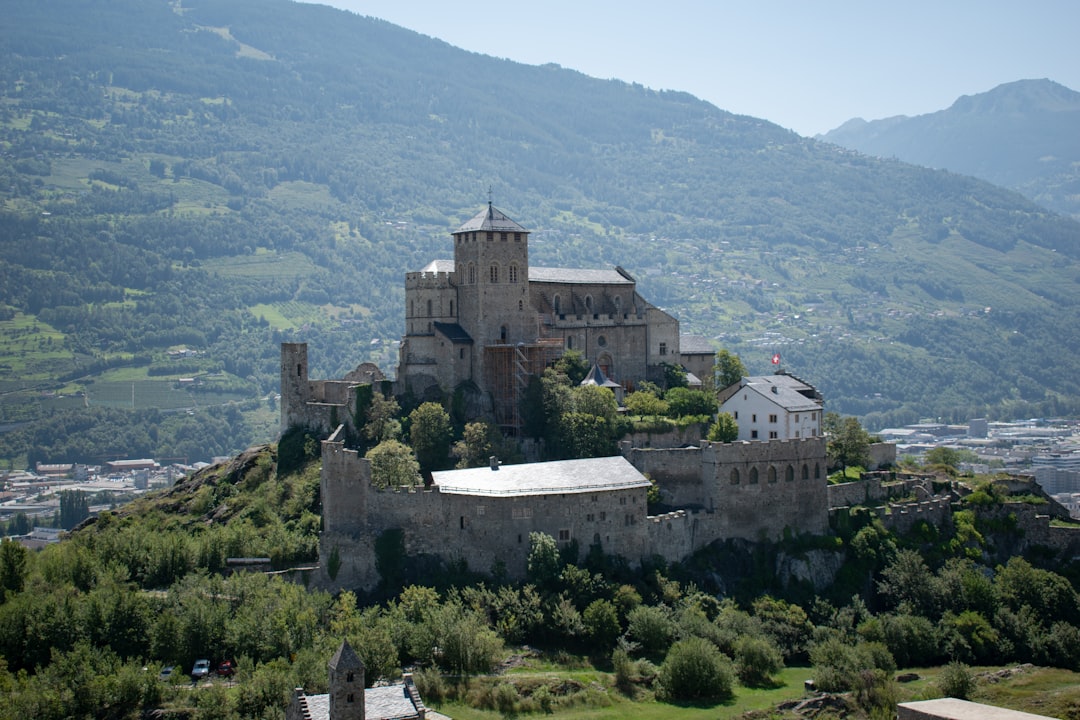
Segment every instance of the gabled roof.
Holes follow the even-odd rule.
[[[497,470],[486,467],[433,472],[433,481],[441,493],[466,495],[499,496],[561,494],[595,492],[649,487],[649,481],[622,456],[498,466]]]
[[[822,403],[816,389],[792,376],[784,374],[744,377],[738,389],[747,389],[758,394],[773,403],[790,412],[814,411],[822,409]],[[731,393],[728,399],[737,393]]]
[[[456,233],[478,231],[521,232],[528,232],[527,230],[500,211],[494,208],[489,201],[488,207],[459,227]]]
[[[706,337],[698,335],[680,335],[680,341],[679,346],[680,350],[680,354],[713,354],[717,351]]]
[[[634,285],[634,280],[614,269],[588,269],[529,267],[529,283],[570,283],[599,285],[605,284]]]

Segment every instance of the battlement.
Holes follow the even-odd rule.
[[[418,271],[406,273],[406,290],[419,289],[444,289],[455,285],[456,277],[456,272],[424,272]]]

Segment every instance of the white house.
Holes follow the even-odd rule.
[[[781,371],[774,375],[747,377],[723,390],[719,395],[720,404],[719,411],[731,414],[739,427],[738,441],[788,440],[820,436],[823,417],[823,398],[816,388],[794,376]]]

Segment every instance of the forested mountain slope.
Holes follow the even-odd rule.
[[[855,118],[819,138],[868,154],[971,175],[1020,192],[1053,210],[1075,217],[1080,216],[1080,173],[1076,170],[1080,157],[1080,93],[1047,79],[1017,81],[1001,85],[987,92],[959,98],[950,108],[916,117],[900,116],[867,122]]]
[[[966,177],[866,157],[795,135],[764,120],[733,115],[686,94],[591,78],[557,66],[530,67],[474,54],[376,20],[283,0],[136,1],[14,0],[0,17],[0,314],[1,423],[31,421],[4,443],[10,457],[71,461],[77,450],[52,444],[38,421],[55,407],[202,408],[276,391],[279,341],[309,341],[314,376],[338,376],[368,358],[393,371],[391,344],[403,332],[403,274],[451,252],[448,233],[489,199],[533,232],[533,264],[590,267],[620,264],[637,277],[644,295],[680,318],[685,332],[704,334],[741,355],[752,373],[766,372],[777,350],[788,368],[822,388],[831,411],[861,415],[870,427],[936,417],[1056,414],[1080,410],[1079,225],[1000,188]],[[197,426],[175,430],[180,417],[155,420],[148,453],[190,456],[198,451]],[[225,451],[272,433],[272,424],[235,421]],[[126,452],[122,432],[112,447],[89,452]]]

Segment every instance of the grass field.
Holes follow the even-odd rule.
[[[803,681],[813,676],[812,668],[794,667],[782,670],[775,688],[749,689],[736,685],[734,698],[722,703],[707,705],[664,703],[651,698],[631,700],[612,687],[612,675],[592,670],[550,668],[549,672],[513,671],[504,676],[507,681],[538,676],[546,678],[571,680],[603,690],[604,703],[555,708],[551,716],[571,720],[723,720],[743,717],[746,713],[766,713],[779,704],[805,696]],[[1066,670],[1025,666],[970,668],[977,684],[970,701],[1058,718],[1080,718],[1080,674]],[[941,698],[936,683],[942,668],[924,668],[902,671],[917,675],[917,680],[897,684],[898,703]],[[507,716],[497,711],[473,708],[464,702],[428,703],[456,720],[497,720]],[[797,718],[801,715],[768,713],[771,718]],[[479,678],[471,682],[491,681],[491,678]]]
[[[256,254],[214,259],[213,266],[208,268],[211,272],[223,277],[237,277],[267,279],[289,279],[310,277],[317,270],[316,266],[306,257],[298,253],[273,254],[269,253],[256,253]]]

